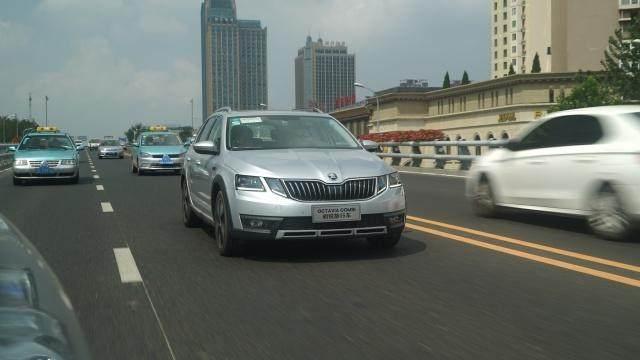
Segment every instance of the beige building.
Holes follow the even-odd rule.
[[[620,27],[624,29],[627,26],[631,23],[634,18],[640,17],[640,0],[619,0],[619,21]]]
[[[545,115],[549,107],[553,105],[562,94],[568,95],[575,84],[576,73],[544,73],[540,74],[522,74],[440,90],[425,92],[379,92],[380,112],[376,111],[376,99],[369,99],[366,106],[354,107],[337,111],[331,114],[342,122],[356,135],[366,133],[363,122],[369,117],[369,132],[375,132],[379,122],[380,132],[403,130],[436,129],[441,130],[452,140],[463,139],[474,140],[504,139],[513,137],[527,124]]]
[[[619,22],[619,10],[621,2],[637,2],[637,0],[490,0],[491,12],[491,78],[507,77],[511,64],[517,74],[530,73],[535,55],[539,55],[542,72],[572,72],[580,70],[601,71],[601,61],[608,44],[608,39],[615,31]]]

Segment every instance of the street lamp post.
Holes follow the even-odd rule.
[[[379,103],[379,99],[375,92],[375,91],[363,84],[355,81],[354,86],[357,87],[362,88],[367,90],[372,93],[376,101],[376,111],[377,115],[376,126],[376,132],[380,132],[379,122],[380,116],[379,109],[380,111]]]
[[[190,101],[191,107],[191,122],[192,134],[194,130],[194,101],[193,97]]]
[[[45,126],[48,126],[48,100],[49,100],[48,96],[45,96]]]

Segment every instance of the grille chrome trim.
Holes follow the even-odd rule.
[[[366,200],[376,196],[377,178],[373,177],[369,178],[350,179],[338,184],[328,184],[319,180],[284,180],[285,189],[290,198],[294,200],[306,202],[331,201],[347,201]]]
[[[357,228],[335,229],[309,230],[279,230],[276,235],[276,239],[305,239],[339,237],[353,237],[362,236],[383,235],[387,233],[387,228],[383,225],[378,227]]]

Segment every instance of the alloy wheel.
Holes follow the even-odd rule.
[[[227,217],[225,203],[223,194],[219,193],[216,199],[216,212],[215,231],[216,241],[219,249],[223,249],[225,245],[227,239],[226,238],[227,233],[226,229],[227,223]]]
[[[588,219],[589,225],[598,235],[610,238],[621,238],[626,234],[630,226],[630,221],[628,217],[625,213],[619,200],[616,194],[612,191],[604,190],[599,193],[592,202],[592,212]]]

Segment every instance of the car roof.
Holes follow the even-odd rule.
[[[619,105],[615,106],[606,106],[585,108],[569,110],[553,113],[551,114],[550,118],[554,118],[559,116],[572,115],[617,115],[640,112],[640,106],[636,105]]]
[[[55,135],[70,136],[66,133],[60,132],[32,132],[25,135],[26,136],[42,136],[51,135]]]
[[[327,117],[332,117],[326,113],[310,111],[298,110],[248,110],[246,111],[242,111],[218,112],[213,115],[225,115],[228,117],[232,117],[243,116],[250,117],[269,116],[267,115],[276,116],[304,116]]]

